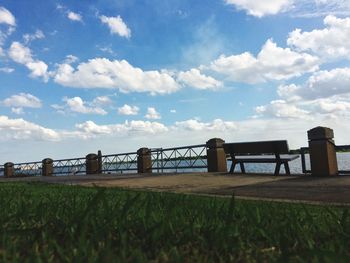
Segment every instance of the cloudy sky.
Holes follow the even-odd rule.
[[[204,143],[212,137],[220,137],[227,141],[287,139],[292,149],[307,145],[307,130],[319,125],[334,128],[336,144],[349,144],[350,118],[350,0],[186,0],[101,0],[95,1],[61,0],[0,0],[0,163],[39,160],[46,158],[80,157],[100,149],[104,154],[138,150],[141,146],[165,147]]]

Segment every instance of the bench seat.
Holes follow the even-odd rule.
[[[280,168],[283,163],[287,175],[290,175],[290,171],[288,162],[297,159],[300,155],[289,155],[289,151],[287,141],[262,141],[260,142],[232,143],[225,143],[223,146],[226,154],[229,154],[231,158],[232,164],[230,169],[230,173],[234,173],[235,166],[239,163],[242,173],[245,173],[244,163],[276,163],[274,175],[279,175]],[[287,156],[281,156],[281,154],[288,154]]]

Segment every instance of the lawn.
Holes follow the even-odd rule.
[[[40,183],[0,183],[0,221],[1,225],[0,261],[5,262],[181,262],[267,262],[275,261],[284,262],[350,262],[350,223],[349,208],[344,208],[268,202],[246,201],[229,198],[204,197],[179,194],[145,192],[105,188],[87,188],[76,186],[52,185]]]

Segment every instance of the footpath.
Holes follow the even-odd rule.
[[[346,206],[350,206],[350,176],[322,177],[314,177],[305,175],[291,176],[282,176],[247,174],[243,175],[241,174],[235,175],[219,173],[192,173],[188,174],[157,174],[143,175],[131,174],[127,175],[115,174],[85,175],[41,177],[8,178],[0,177],[0,182],[35,182],[58,183],[73,185],[109,187],[115,187],[157,191],[163,191],[194,194],[222,196],[231,196],[233,192],[237,198],[291,202],[296,202],[316,204],[326,204]]]

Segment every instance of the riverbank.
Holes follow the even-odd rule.
[[[7,178],[1,178],[0,182],[11,182],[15,181],[28,182],[40,181],[40,182],[90,186],[113,187],[157,191],[206,195],[227,196],[231,196],[233,192],[236,197],[244,199],[256,199],[282,201],[313,203],[313,204],[322,203],[337,205],[345,205],[350,206],[350,176],[324,177],[314,177],[302,175],[296,176],[277,176],[257,174],[235,175],[220,173],[189,173],[187,174],[166,174],[140,175],[136,174],[124,175],[82,175],[70,176]]]

